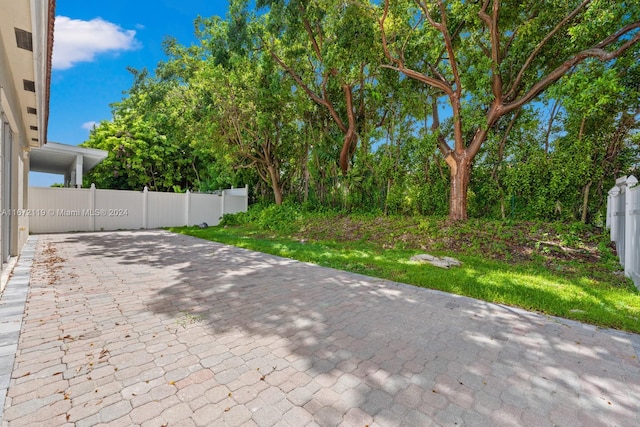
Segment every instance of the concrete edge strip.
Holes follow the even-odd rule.
[[[24,246],[17,261],[9,273],[10,277],[0,297],[0,424],[2,421],[7,392],[9,386],[19,340],[28,292],[32,265],[38,240],[38,236],[30,236]]]

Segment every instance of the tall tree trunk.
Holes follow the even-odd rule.
[[[452,152],[445,159],[450,169],[450,187],[449,210],[449,219],[453,221],[468,220],[467,205],[467,192],[470,179],[470,173],[471,161],[465,156],[455,156]]]
[[[282,189],[280,183],[280,179],[278,171],[276,167],[270,164],[268,167],[269,176],[274,196],[276,205],[281,205],[283,201],[283,194]]]

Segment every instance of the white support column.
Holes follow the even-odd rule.
[[[81,154],[77,154],[76,156],[75,169],[75,183],[74,183],[76,188],[82,188],[83,176],[83,155]]]

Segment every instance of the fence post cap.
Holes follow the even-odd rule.
[[[625,186],[627,181],[627,178],[628,177],[624,176],[617,179],[616,180],[615,185],[619,187]]]
[[[613,186],[608,192],[609,195],[612,196],[618,195],[620,192],[620,188],[616,186]]]
[[[92,183],[90,187],[92,189],[96,189],[95,183]]]
[[[638,180],[635,176],[631,175],[628,177],[626,182],[628,187],[632,187],[638,184]]]

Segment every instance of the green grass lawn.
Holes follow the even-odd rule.
[[[171,231],[271,254],[352,272],[514,306],[551,315],[577,320],[604,327],[610,327],[640,333],[640,293],[631,282],[612,267],[611,257],[591,257],[587,260],[554,258],[551,262],[545,247],[537,242],[528,246],[541,251],[525,259],[511,256],[518,250],[504,247],[501,256],[492,256],[485,248],[487,230],[491,229],[490,222],[477,228],[479,235],[456,235],[429,237],[431,254],[452,256],[462,261],[462,266],[444,269],[408,260],[413,255],[425,252],[423,243],[421,248],[411,244],[402,244],[389,247],[370,233],[363,237],[348,239],[347,232],[338,240],[331,240],[317,231],[323,228],[310,226],[314,220],[322,222],[325,226],[339,228],[336,218],[329,217],[322,219],[305,217],[297,227],[294,222],[288,225],[286,232],[265,229],[249,223],[224,227],[220,226],[201,229],[196,227],[174,228]],[[439,244],[438,239],[447,238],[454,242],[461,240],[466,242],[464,250],[459,249],[454,252]],[[502,224],[501,235],[522,233],[522,227],[506,228]],[[389,219],[389,223],[397,231],[402,220]],[[502,248],[497,237],[491,243],[492,247]],[[522,235],[520,245],[525,248],[527,236]],[[576,244],[583,239],[576,234]],[[442,228],[434,227],[438,232],[442,235]],[[425,240],[425,230],[420,230]],[[362,221],[378,221],[370,218]],[[310,234],[315,238],[306,239]]]

